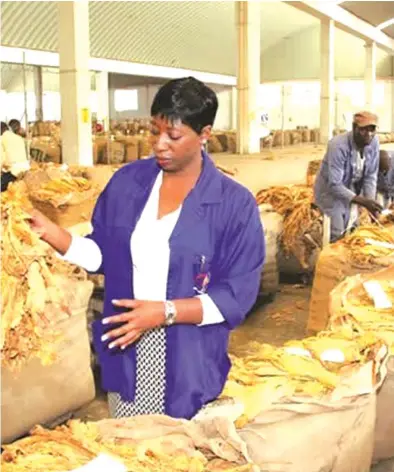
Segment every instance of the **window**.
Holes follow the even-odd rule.
[[[138,110],[138,89],[116,89],[114,93],[114,101],[115,111],[118,112],[133,110]]]

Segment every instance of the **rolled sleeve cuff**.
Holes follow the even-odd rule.
[[[224,322],[225,320],[219,309],[208,294],[204,294],[197,297],[201,300],[203,311],[203,317],[202,322],[197,326],[203,326],[207,325],[218,324]]]
[[[63,256],[57,253],[57,257],[72,264],[78,265],[89,272],[96,272],[102,264],[102,254],[100,249],[96,242],[91,239],[78,236],[72,236],[72,240],[69,249]]]
[[[350,203],[356,196],[356,194],[352,191],[351,190],[344,187],[342,193],[345,199]]]

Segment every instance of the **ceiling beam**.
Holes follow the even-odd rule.
[[[349,33],[366,41],[374,41],[381,48],[391,53],[394,53],[394,40],[385,34],[376,27],[352,14],[340,6],[336,2],[320,1],[287,1],[286,3],[319,19],[330,19],[334,20],[336,27]]]
[[[387,20],[376,26],[377,29],[382,30],[394,24],[394,17]]]
[[[90,57],[89,62],[89,70],[94,71],[103,71],[122,74],[169,79],[188,76],[192,76],[206,83],[230,86],[236,86],[236,77],[228,75],[177,68],[136,63],[124,61]],[[59,54],[54,52],[17,48],[4,46],[0,46],[0,62],[19,64],[23,64],[48,67],[59,67]]]

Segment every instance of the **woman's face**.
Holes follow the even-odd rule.
[[[156,117],[152,117],[151,122],[151,143],[157,161],[163,171],[176,173],[185,169],[192,165],[201,159],[201,149],[203,144],[209,138],[211,127],[209,126],[205,127],[199,136],[193,129],[179,121],[172,122],[164,118]]]

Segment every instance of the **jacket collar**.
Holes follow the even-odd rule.
[[[196,185],[191,193],[196,201],[202,204],[211,204],[220,202],[222,200],[223,188],[223,181],[224,177],[216,167],[211,159],[205,151],[202,151],[203,166],[202,171]],[[148,189],[151,190],[160,171],[160,169],[156,162],[155,158],[151,157],[141,163],[132,175],[132,183],[131,188],[133,192],[138,193],[144,192]]]

